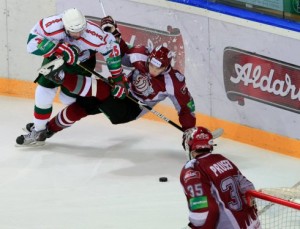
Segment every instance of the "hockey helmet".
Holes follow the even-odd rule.
[[[77,9],[76,8],[72,8],[67,10],[66,10],[63,15],[62,20],[66,31],[68,32],[77,33],[83,31],[86,27],[86,19],[84,15]]]
[[[163,67],[167,67],[171,64],[172,56],[173,58],[173,53],[167,48],[161,45],[153,49],[149,56],[149,62],[155,66],[155,67],[159,68]]]
[[[214,144],[213,141],[213,137],[211,133],[207,128],[201,127],[195,127],[187,130],[184,134],[184,145],[186,150],[190,153],[194,151],[200,152],[203,151],[208,151],[206,150],[212,151],[213,149]]]

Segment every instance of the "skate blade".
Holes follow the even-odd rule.
[[[21,145],[16,143],[15,146],[18,147],[40,147],[45,145],[45,141],[35,141],[37,142],[33,142],[29,144],[23,144]]]
[[[224,129],[223,128],[219,128],[215,130],[212,132],[213,139],[215,139],[221,136],[222,136],[223,132],[224,134]]]

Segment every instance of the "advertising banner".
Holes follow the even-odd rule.
[[[225,88],[227,96],[231,101],[237,101],[239,105],[245,105],[245,99],[252,99],[252,100],[300,114],[300,66],[293,65],[282,61],[263,56],[243,50],[230,47],[226,47],[224,51],[223,62],[223,72]]]

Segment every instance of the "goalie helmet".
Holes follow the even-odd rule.
[[[164,67],[168,67],[171,63],[172,58],[173,56],[173,52],[172,52],[167,48],[161,45],[153,49],[149,56],[149,62],[155,66],[155,67],[159,68]]]
[[[207,128],[201,127],[196,127],[186,130],[186,132],[184,134],[184,141],[185,149],[188,150],[189,154],[194,151],[202,152],[200,151],[202,150],[207,150],[212,151],[213,149],[214,144],[213,141],[213,137],[211,133]]]
[[[63,15],[62,20],[66,31],[69,32],[75,33],[83,31],[86,27],[86,19],[84,15],[77,9],[76,8],[72,8],[67,10],[66,10]]]

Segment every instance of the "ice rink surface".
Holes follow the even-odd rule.
[[[72,127],[55,135],[42,147],[15,147],[15,140],[17,136],[24,133],[22,129],[27,123],[32,121],[34,100],[0,96],[1,112],[0,116],[1,126],[0,187],[0,228],[7,229],[176,229],[180,229],[186,226],[188,213],[186,200],[179,182],[179,172],[187,159],[181,145],[182,133],[168,124],[141,119],[137,121],[122,125],[114,126],[102,115],[90,116],[79,122]],[[240,169],[255,185],[257,189],[264,187],[290,187],[299,181],[300,167],[300,160],[229,140],[221,137],[214,142],[218,144],[214,152],[223,154],[237,164]],[[162,176],[168,177],[169,181],[163,184],[157,180]],[[64,107],[60,104],[55,104],[54,114]]]

